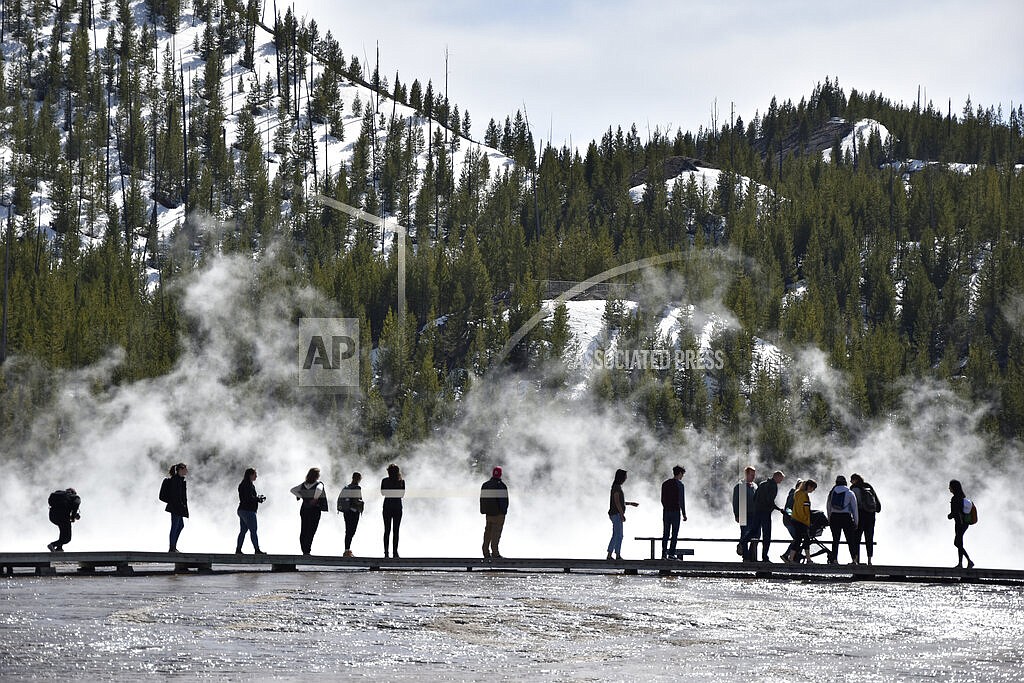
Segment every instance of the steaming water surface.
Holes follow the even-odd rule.
[[[31,677],[124,680],[175,675],[242,679],[263,678],[308,679],[311,672],[331,672],[331,677],[400,680],[526,679],[729,680],[741,677],[784,681],[913,679],[1020,680],[1024,675],[1024,591],[1007,587],[865,583],[843,584],[644,576],[427,572],[309,572],[289,574],[247,573],[196,576],[15,578],[0,582],[0,678],[7,680]]]

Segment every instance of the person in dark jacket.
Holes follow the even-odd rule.
[[[171,516],[171,524],[169,536],[169,552],[177,552],[177,543],[184,526],[184,519],[189,517],[187,497],[187,488],[186,477],[188,473],[187,464],[179,463],[172,466],[169,471],[169,476],[165,481],[166,493],[161,499],[167,503],[165,509]]]
[[[80,519],[79,510],[81,500],[75,489],[70,487],[64,490],[53,491],[48,498],[49,512],[49,520],[59,528],[59,538],[55,541],[48,544],[47,548],[52,552],[62,552],[65,544],[69,543],[72,537],[72,523]]]
[[[757,486],[753,483],[756,473],[755,467],[747,466],[744,470],[744,481],[737,483],[734,487],[732,495],[732,505],[736,522],[740,525],[740,540],[737,546],[737,554],[741,556],[744,561],[752,561],[756,559],[750,547],[749,540],[757,537],[758,530],[754,529],[749,536],[747,531],[753,529],[754,516],[754,497]]]
[[[384,497],[382,512],[384,524],[384,558],[389,557],[389,538],[393,529],[393,542],[392,549],[394,558],[399,558],[398,548],[399,540],[399,533],[403,512],[403,498],[405,494],[405,482],[397,465],[392,464],[387,467],[388,476],[381,481],[381,492]]]
[[[677,542],[681,521],[687,521],[685,509],[685,488],[682,480],[686,469],[678,465],[673,467],[673,477],[664,481],[661,490],[661,501],[663,508],[662,559],[676,559]]]
[[[257,532],[257,515],[258,505],[265,500],[265,496],[257,494],[254,483],[258,475],[254,468],[247,468],[244,473],[243,477],[238,487],[239,503],[237,511],[240,524],[240,529],[236,544],[236,554],[242,554],[242,548],[247,530],[253,545],[255,554],[266,554],[260,549]]]
[[[354,471],[350,485],[343,487],[337,503],[338,512],[343,515],[345,526],[344,557],[352,557],[351,544],[364,508],[364,502],[362,497],[360,484],[361,480],[361,473]]]
[[[798,479],[793,487],[788,494],[783,509],[783,524],[795,542],[802,531],[798,523],[793,521],[794,507],[794,501],[797,490],[801,488],[802,480]],[[789,556],[794,544],[791,544],[790,548],[781,557],[786,563],[791,561]],[[795,556],[797,562],[800,558],[799,548]]]
[[[297,500],[301,500],[300,509],[300,548],[303,555],[310,555],[313,539],[318,528],[322,512],[326,510],[327,496],[325,488],[320,479],[320,469],[315,467],[308,471],[304,481],[290,490]]]
[[[876,518],[876,514],[881,511],[881,505],[877,493],[870,484],[864,481],[860,474],[855,473],[850,476],[850,488],[854,493],[857,501],[858,513],[858,523],[854,536],[855,543],[859,549],[862,537],[866,547],[867,565],[871,565],[873,560],[873,542]]]
[[[974,564],[964,547],[963,536],[969,525],[970,513],[973,502],[966,498],[961,482],[957,480],[950,480],[949,485],[949,490],[952,495],[950,502],[950,512],[946,518],[954,520],[955,530],[954,545],[958,551],[958,563],[957,568],[963,568],[963,559],[968,560],[967,569],[973,568]]]
[[[639,506],[636,502],[626,501],[622,485],[627,480],[627,471],[619,468],[614,476],[610,491],[609,517],[613,528],[607,551],[607,560],[615,559],[622,560],[621,549],[624,534],[625,506]]]
[[[754,510],[754,517],[753,524],[747,528],[746,542],[760,535],[762,540],[761,555],[761,562],[770,562],[769,553],[771,538],[772,515],[776,510],[780,510],[775,501],[778,494],[778,485],[786,478],[782,471],[775,471],[772,476],[759,484],[755,493],[753,502]],[[741,538],[741,543],[745,540]]]
[[[499,545],[503,527],[508,509],[509,501],[507,487],[502,480],[502,469],[499,465],[493,468],[491,478],[481,486],[480,503],[480,513],[485,515],[485,528],[483,537],[482,552],[484,558],[500,558]]]

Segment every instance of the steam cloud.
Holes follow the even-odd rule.
[[[738,534],[729,505],[731,487],[745,464],[757,465],[760,479],[772,465],[746,451],[747,434],[713,435],[688,430],[673,442],[660,441],[628,410],[593,403],[585,394],[537,392],[533,380],[506,376],[486,377],[465,397],[460,419],[403,455],[355,452],[352,418],[301,392],[296,385],[296,317],[344,315],[311,289],[292,285],[272,250],[261,259],[219,255],[179,283],[190,330],[178,363],[167,376],[116,386],[109,380],[124,354],[117,350],[92,367],[47,375],[57,388],[52,406],[34,418],[27,439],[3,445],[10,464],[0,495],[0,547],[12,551],[42,550],[57,534],[46,518],[46,496],[52,489],[74,486],[83,498],[82,516],[68,550],[165,550],[170,519],[156,496],[168,466],[182,460],[190,465],[190,513],[178,547],[184,551],[231,552],[238,529],[236,487],[246,466],[258,468],[257,489],[268,497],[259,514],[261,546],[269,552],[298,552],[298,505],[288,492],[311,466],[320,466],[332,503],[314,542],[313,554],[341,554],[344,528],[333,501],[354,470],[362,471],[366,510],[353,546],[357,555],[380,555],[382,530],[377,482],[392,459],[402,467],[409,487],[400,548],[405,556],[478,556],[484,528],[476,497],[493,464],[503,466],[512,501],[501,547],[505,555],[603,557],[610,531],[607,515],[609,485],[616,467],[627,468],[626,495],[641,506],[627,510],[625,556],[646,557],[648,544],[631,541],[634,535],[661,535],[660,483],[677,463],[685,465],[688,519],[681,536],[728,537]],[[824,495],[835,476],[858,471],[877,488],[884,508],[878,519],[876,561],[888,564],[953,564],[952,524],[946,520],[948,479],[961,478],[969,496],[978,501],[982,522],[967,533],[967,546],[980,566],[1021,567],[1024,553],[1014,541],[1024,530],[1024,513],[1014,508],[1012,473],[1024,462],[1017,444],[994,449],[977,428],[986,408],[971,405],[944,386],[922,383],[904,387],[902,411],[894,417],[863,427],[853,445],[795,431],[796,452],[809,471],[788,471],[783,492],[799,477],[820,481],[814,507],[824,507]],[[793,349],[793,372],[816,384],[837,415],[851,422],[844,376],[830,367],[819,351]],[[720,285],[696,292],[694,321],[712,312],[729,326],[737,325],[721,303]],[[679,300],[692,284],[664,277],[651,286],[659,301]],[[736,559],[730,544],[697,545],[697,559]],[[23,359],[14,359],[9,377],[37,372]],[[777,516],[775,537],[786,536]]]

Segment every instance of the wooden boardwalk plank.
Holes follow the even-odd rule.
[[[942,567],[871,565],[788,564],[738,562],[717,562],[666,560],[612,560],[581,558],[502,558],[498,559],[466,558],[405,557],[401,558],[282,555],[248,555],[201,553],[175,553],[136,551],[105,551],[101,552],[27,553],[0,553],[0,570],[6,575],[14,575],[18,569],[31,569],[38,575],[115,574],[126,575],[139,572],[262,570],[287,571],[326,569],[419,570],[458,570],[543,571],[616,573],[716,577],[791,579],[965,582],[993,582],[1024,585],[1024,570],[974,568],[970,570]]]

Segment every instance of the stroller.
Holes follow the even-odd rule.
[[[832,562],[831,552],[819,538],[823,533],[828,524],[828,519],[826,514],[820,510],[812,510],[810,519],[811,523],[809,529],[808,538],[802,551],[803,552],[802,561],[809,563],[813,563],[813,557],[825,554],[829,562]],[[812,550],[812,545],[817,547]]]
[[[819,538],[828,526],[828,517],[822,510],[811,510],[809,531],[808,536],[796,554],[797,562],[815,563],[812,558],[824,554],[831,560],[830,551]],[[798,523],[790,522],[795,527],[803,526]]]

